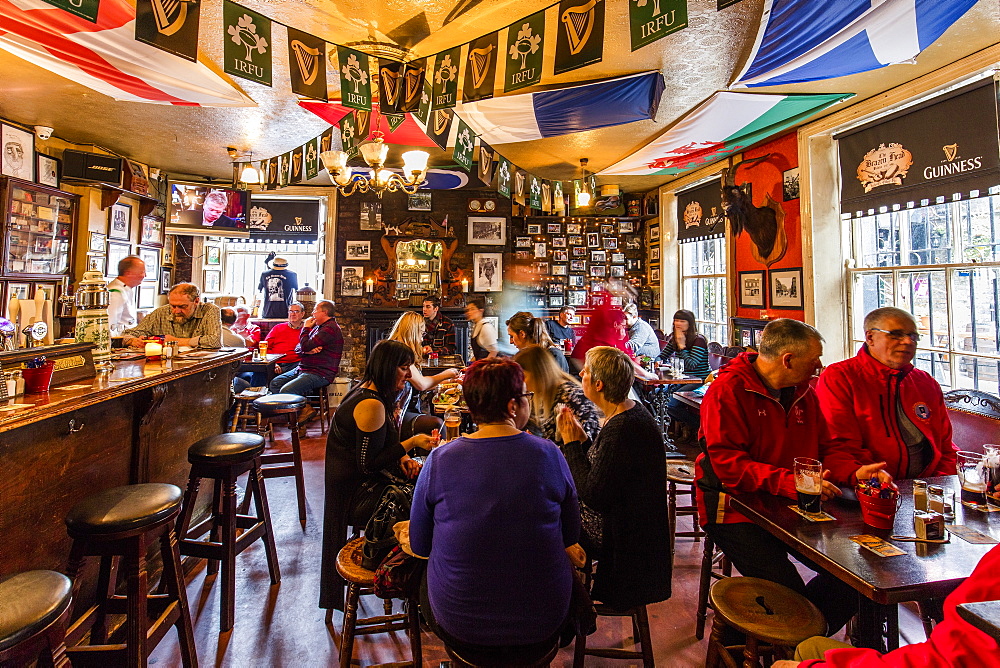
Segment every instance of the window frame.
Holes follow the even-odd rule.
[[[729,239],[728,235],[678,244],[678,302],[681,308],[690,310],[696,314],[696,323],[699,332],[707,332],[706,325],[713,326],[723,334],[719,343],[726,347],[729,343],[731,334],[730,318],[731,300],[729,285]],[[688,301],[687,286],[688,281],[709,279],[721,286],[716,300],[721,303],[719,320],[705,320],[698,317],[702,309],[693,309]],[[695,247],[694,253],[701,253],[701,244],[719,242],[717,251],[719,255],[716,265],[722,269],[722,273],[686,273],[687,267],[685,260],[685,246]],[[704,294],[699,289],[699,297],[704,298]],[[704,267],[699,261],[696,266]],[[664,332],[669,334],[669,330],[665,328]]]

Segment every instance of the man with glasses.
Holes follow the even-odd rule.
[[[912,363],[920,337],[913,315],[899,308],[883,307],[868,313],[864,319],[865,341],[855,357],[830,365],[821,375],[816,389],[821,408],[835,442],[842,446],[837,448],[835,458],[850,459],[859,464],[885,463],[885,470],[895,479],[906,479],[955,474],[956,450],[952,440],[952,429],[939,384],[931,375],[914,367]]]
[[[304,305],[294,300],[288,308],[287,322],[276,325],[269,331],[266,337],[269,355],[280,353],[285,355],[277,360],[277,365],[280,369],[280,373],[284,373],[294,368],[302,358],[296,351],[305,315]]]
[[[134,348],[143,348],[143,338],[150,336],[163,336],[166,342],[177,342],[179,346],[189,346],[195,348],[220,348],[222,343],[222,327],[219,307],[215,304],[203,303],[200,298],[200,290],[196,285],[189,283],[179,283],[171,288],[168,294],[168,304],[155,309],[144,318],[139,325],[123,332],[124,345]]]

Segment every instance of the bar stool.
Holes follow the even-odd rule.
[[[180,554],[209,560],[209,575],[222,570],[220,633],[232,629],[235,617],[235,557],[256,541],[263,540],[271,583],[276,584],[281,580],[265,488],[261,471],[260,456],[264,449],[264,438],[258,434],[226,433],[200,440],[189,448],[188,459],[192,466],[177,525]],[[205,478],[215,480],[211,516],[194,526],[190,526],[201,482]],[[255,507],[255,516],[237,513],[237,478],[249,472],[246,497],[252,497]],[[211,533],[208,542],[196,539],[206,533]],[[237,538],[236,529],[244,530]]]
[[[668,483],[667,488],[671,551],[673,556],[676,537],[692,537],[697,543],[705,534],[700,527],[695,493],[694,470],[694,462],[687,460],[668,459],[666,463],[666,476]],[[692,516],[693,527],[691,531],[676,532],[677,516]],[[677,501],[678,494],[688,495],[690,499],[688,505],[678,506]],[[679,485],[684,487],[678,490]]]
[[[542,668],[548,666],[555,657],[559,649],[558,641],[553,641],[552,645],[541,653],[536,650],[533,655],[523,652],[505,652],[499,655],[494,652],[484,653],[464,648],[457,649],[445,643],[444,647],[447,654],[452,661],[452,665],[461,668],[504,668],[514,666],[521,668]]]
[[[174,525],[180,509],[181,489],[171,484],[148,483],[113,488],[90,496],[72,508],[65,519],[69,535],[73,539],[67,575],[73,580],[73,597],[78,600],[84,559],[89,556],[101,556],[96,604],[77,618],[67,632],[68,651],[74,666],[106,665],[145,666],[150,652],[173,625],[177,628],[182,662],[185,668],[196,668],[197,658]],[[154,541],[158,542],[163,565],[162,594],[150,594],[147,557],[148,548]],[[109,643],[107,616],[126,614],[123,642]],[[126,574],[126,595],[115,595],[117,567],[121,561]],[[89,629],[90,633],[89,645],[78,644]]]
[[[787,658],[799,643],[811,637],[825,634],[826,622],[821,612],[806,598],[782,585],[763,579],[747,577],[731,577],[715,583],[711,588],[710,597],[715,614],[706,660],[706,668],[714,668],[721,663],[731,668],[737,668],[737,664],[729,651],[743,649],[743,667],[758,666],[761,654],[769,655],[774,659]],[[746,645],[727,647],[722,644],[722,637],[726,626],[746,635]]]
[[[574,661],[574,668],[583,668],[586,655],[617,659],[640,659],[644,668],[652,668],[654,664],[647,610],[645,605],[639,606],[625,610],[615,610],[603,604],[594,604],[598,616],[615,617],[631,617],[633,630],[633,636],[635,643],[639,645],[640,650],[627,650],[620,648],[587,648],[587,636],[578,635],[575,642]]]
[[[348,586],[340,650],[340,668],[348,668],[351,664],[355,636],[360,635],[405,630],[411,643],[412,662],[414,666],[421,666],[422,658],[420,621],[417,600],[407,600],[406,605],[407,609],[405,613],[389,614],[368,618],[357,619],[357,611],[361,595],[373,594],[374,572],[365,568],[361,565],[364,537],[359,537],[348,542],[338,553],[336,565],[337,571],[347,581]]]
[[[65,636],[70,610],[72,583],[67,577],[54,571],[36,570],[18,574],[0,583],[0,662],[0,666],[20,666],[32,664],[37,660],[39,665],[60,668],[69,668],[70,664],[66,655]]]
[[[306,525],[306,503],[302,462],[298,425],[299,412],[306,405],[307,399],[301,395],[287,394],[272,394],[253,400],[253,406],[259,413],[261,430],[276,424],[283,424],[289,426],[292,453],[265,453],[260,456],[263,478],[294,476],[300,523],[304,529]]]
[[[308,403],[316,409],[321,425],[321,433],[325,434],[331,415],[328,392],[331,385],[328,384],[313,391],[307,398]]]
[[[704,545],[702,561],[700,571],[698,601],[696,619],[696,639],[703,640],[709,602],[710,583],[714,579],[719,580],[732,576],[732,566],[729,560],[721,550],[717,550],[711,537],[706,536]]]

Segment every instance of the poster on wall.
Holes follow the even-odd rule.
[[[502,272],[503,266],[502,253],[474,253],[473,267],[475,272],[473,288],[475,292],[497,292],[503,289],[503,279]]]
[[[344,266],[341,272],[341,296],[361,297],[363,293],[363,276],[364,268],[360,266]]]
[[[765,272],[761,271],[748,271],[746,272],[739,272],[739,279],[740,297],[739,302],[741,308],[765,308]]]
[[[468,216],[468,245],[498,245],[502,246],[506,244],[506,217],[490,217]]]
[[[30,132],[5,124],[0,124],[0,145],[2,145],[2,153],[0,163],[0,171],[4,175],[30,181],[34,181],[35,165],[34,137]]]

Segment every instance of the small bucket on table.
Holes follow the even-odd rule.
[[[862,518],[866,524],[875,528],[889,530],[893,529],[895,515],[901,502],[901,496],[897,493],[891,498],[885,499],[863,493],[861,490],[857,490],[857,496],[861,506]]]
[[[25,383],[25,393],[44,393],[49,391],[55,364],[54,360],[47,360],[41,367],[35,368],[26,368],[22,369],[22,373]]]

